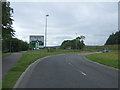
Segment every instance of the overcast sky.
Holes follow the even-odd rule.
[[[48,14],[49,14],[48,21],[48,27],[47,44],[48,46],[52,46],[61,45],[61,43],[65,40],[69,40],[73,39],[77,36],[83,35],[86,37],[85,40],[85,44],[88,45],[104,45],[104,44],[111,33],[113,33],[117,31],[118,29],[118,3],[116,2],[84,2],[77,3],[79,2],[71,3],[70,2],[64,3],[57,3],[50,2],[52,3],[45,2],[47,3],[37,2],[11,2],[11,6],[14,10],[13,19],[14,17],[13,28],[15,29],[16,33],[16,37],[25,41],[29,42],[29,35],[44,35],[45,29],[45,15]]]

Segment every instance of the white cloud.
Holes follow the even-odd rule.
[[[77,2],[71,3],[51,3],[29,2],[12,2],[11,5],[12,6],[14,10],[14,15],[13,13],[14,19],[14,24],[13,26],[16,31],[16,34],[18,38],[29,41],[29,35],[34,34],[38,34],[43,35],[45,31],[45,15],[47,14],[51,15],[48,18],[48,32],[47,45],[59,45],[64,41],[62,40],[75,38],[77,32],[77,35],[85,35],[86,39],[85,40],[85,44],[94,45],[92,44],[103,45],[108,37],[112,32],[116,32],[118,28],[118,4],[114,2],[89,2],[91,3],[86,2],[76,3]]]

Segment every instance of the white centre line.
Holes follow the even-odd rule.
[[[79,72],[85,76],[86,76],[86,73],[83,72],[79,70],[76,70]]]
[[[85,73],[81,71],[76,69],[76,70],[82,74],[82,75],[86,76],[86,73]],[[72,65],[69,61],[68,64],[72,66]]]
[[[86,76],[87,75],[83,72],[81,72],[82,74]]]

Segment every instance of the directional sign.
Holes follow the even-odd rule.
[[[43,48],[44,46],[44,36],[38,35],[30,35],[30,48]]]

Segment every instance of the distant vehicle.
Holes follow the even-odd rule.
[[[109,52],[113,50],[111,50],[103,50],[103,52]]]

